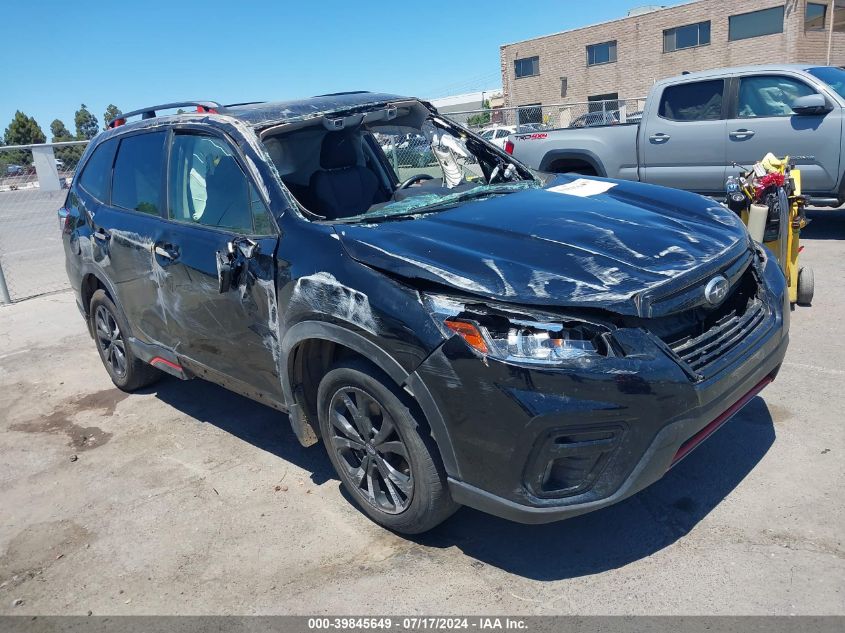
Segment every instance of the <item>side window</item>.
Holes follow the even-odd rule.
[[[122,138],[115,163],[112,187],[111,205],[154,215],[159,215],[163,186],[162,173],[166,132],[150,132]]]
[[[226,229],[249,234],[268,234],[273,231],[268,211],[255,187],[240,168],[228,143],[218,137],[189,134],[178,134],[174,137],[171,151],[169,217],[173,220]]]
[[[738,118],[775,117],[790,116],[794,113],[791,106],[795,99],[812,94],[817,92],[801,81],[783,76],[755,76],[741,78],[738,105]]]
[[[694,82],[667,87],[663,92],[659,106],[659,116],[671,120],[685,122],[716,120],[721,118],[724,84],[724,80],[709,80],[711,81]]]
[[[93,152],[91,156],[87,161],[79,181],[80,186],[90,195],[102,202],[108,202],[108,190],[115,153],[118,143],[118,139],[112,139],[99,145]]]

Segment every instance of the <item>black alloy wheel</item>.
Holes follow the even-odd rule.
[[[103,304],[96,307],[95,318],[95,332],[98,345],[101,351],[104,362],[110,365],[113,374],[119,378],[125,376],[127,371],[126,348],[121,331],[116,319]]]
[[[371,395],[356,387],[347,386],[336,391],[331,400],[329,410],[333,433],[329,442],[338,459],[338,463],[345,468],[350,480],[361,499],[378,510],[390,514],[398,514],[406,510],[412,501],[414,482],[409,462],[408,450],[399,433],[391,416]]]

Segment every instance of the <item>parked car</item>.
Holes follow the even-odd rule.
[[[520,133],[539,132],[548,129],[547,126],[541,123],[523,123],[519,125],[517,131]]]
[[[15,164],[10,164],[6,166],[6,174],[9,176],[16,176],[21,175],[25,173],[25,169],[23,166]]]
[[[598,111],[594,112],[589,112],[579,116],[572,120],[568,127],[572,128],[593,127],[598,126],[615,125],[619,123],[618,115],[616,111]]]
[[[532,168],[559,173],[573,172],[639,181],[691,190],[709,195],[723,196],[726,178],[739,174],[743,167],[753,164],[768,152],[791,156],[802,174],[802,187],[816,205],[838,206],[845,202],[843,111],[845,107],[845,69],[810,65],[757,65],[692,73],[657,82],[650,91],[638,126],[611,126],[603,129],[550,131],[543,137],[517,134],[510,138],[513,154]],[[628,121],[636,120],[633,112]]]
[[[306,447],[322,439],[337,474],[352,499],[371,519],[397,532],[417,533],[437,525],[463,504],[518,521],[537,523],[562,519],[618,502],[660,478],[775,377],[787,347],[787,297],[780,267],[753,243],[735,213],[694,194],[637,183],[566,176],[545,180],[492,144],[458,126],[417,99],[383,94],[345,93],[297,101],[224,107],[210,101],[167,104],[124,114],[88,145],[59,216],[70,283],[106,370],[116,386],[127,391],[142,389],[166,373],[181,379],[202,378],[286,413],[295,435]],[[423,134],[442,154],[442,178],[420,172],[401,182],[374,136],[409,134]],[[162,116],[163,108],[196,107],[200,112]]]
[[[485,140],[498,147],[503,149],[508,136],[516,132],[516,126],[496,125],[483,128],[479,131],[479,135]]]
[[[57,170],[63,170],[64,168],[64,163],[62,159],[54,159]]]

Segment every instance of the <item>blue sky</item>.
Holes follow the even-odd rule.
[[[0,65],[0,134],[5,129],[17,108],[36,118],[48,137],[51,120],[60,117],[73,132],[73,112],[84,102],[99,120],[110,101],[125,111],[152,104],[185,99],[212,99],[227,102],[286,99],[354,89],[380,90],[432,98],[500,86],[499,45],[624,16],[627,10],[648,0],[554,0],[528,4],[514,0],[404,2],[312,0],[189,0],[185,1],[131,0],[116,2],[80,0],[0,0],[0,21],[5,54]],[[680,4],[679,0],[662,0],[661,4]]]

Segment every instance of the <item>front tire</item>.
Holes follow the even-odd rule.
[[[413,402],[395,386],[387,376],[367,362],[357,360],[338,363],[323,377],[318,390],[318,417],[322,438],[331,461],[344,487],[362,511],[377,523],[398,533],[417,534],[433,528],[454,513],[458,507],[452,500],[447,487],[446,475],[435,444]]]
[[[102,361],[113,382],[119,389],[130,392],[152,384],[160,378],[162,372],[137,358],[127,343],[128,326],[125,318],[103,289],[98,289],[92,296],[89,309],[90,330],[94,335],[95,342]]]

